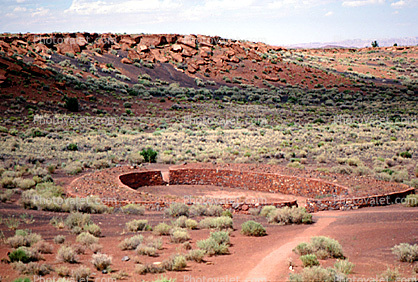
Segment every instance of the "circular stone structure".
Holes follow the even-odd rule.
[[[404,184],[380,181],[370,178],[347,178],[347,176],[313,171],[294,169],[280,166],[237,164],[222,164],[216,165],[208,163],[202,164],[197,163],[172,166],[160,165],[150,165],[143,167],[121,166],[87,174],[73,180],[67,189],[68,196],[75,197],[98,196],[104,204],[111,206],[118,206],[134,203],[142,204],[151,210],[158,210],[168,206],[173,202],[183,202],[189,205],[199,203],[219,204],[225,208],[240,212],[246,212],[251,208],[257,208],[267,205],[272,205],[277,207],[292,206],[305,206],[309,212],[331,209],[352,209],[369,206],[376,206],[393,204],[410,194],[414,193],[415,189]]]

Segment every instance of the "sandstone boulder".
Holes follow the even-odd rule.
[[[162,63],[165,63],[169,61],[165,56],[164,53],[159,50],[156,49],[152,49],[151,52],[154,57],[156,61],[158,61]]]
[[[132,64],[133,63],[130,59],[126,58],[123,58],[121,61],[121,63],[126,64]]]
[[[176,52],[181,52],[183,49],[181,45],[177,44],[173,44],[171,47],[171,51]]]
[[[188,46],[192,48],[196,48],[196,43],[197,39],[196,36],[192,35],[187,35],[177,40],[177,43],[187,46]]]
[[[140,44],[143,45],[150,47],[148,46],[158,46],[162,45],[167,44],[167,40],[165,36],[160,34],[154,34],[152,35],[143,35],[140,40]]]

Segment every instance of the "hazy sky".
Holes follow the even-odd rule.
[[[204,1],[146,0],[65,0],[61,1],[31,0],[0,0],[0,32],[34,32],[73,31],[136,33],[168,33],[217,35],[228,38],[245,39],[281,45],[309,42],[326,42],[353,39],[385,38],[418,36],[418,0],[264,0],[260,1],[244,0],[208,0]]]

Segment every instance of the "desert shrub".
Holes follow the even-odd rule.
[[[195,261],[199,263],[202,262],[204,257],[206,253],[204,250],[196,249],[192,249],[194,250],[189,250],[189,251],[186,256],[186,259],[190,261]]]
[[[13,196],[14,192],[13,190],[4,190],[6,191],[1,191],[0,194],[0,202],[5,202],[10,201],[11,197]]]
[[[401,157],[406,158],[412,158],[412,154],[408,151],[404,151],[406,152],[401,152],[400,155]]]
[[[30,257],[24,249],[18,248],[20,249],[14,250],[11,252],[10,252],[8,256],[10,261],[12,262],[16,262],[20,261],[24,263],[26,263],[30,261]]]
[[[72,247],[75,253],[78,254],[85,254],[86,248],[87,247],[81,244],[77,243],[78,244],[72,244]]]
[[[352,273],[352,271],[355,265],[348,260],[339,260],[334,264],[334,268],[337,272],[342,273],[347,275]]]
[[[139,274],[156,273],[161,273],[165,272],[165,270],[162,266],[153,264],[148,264],[146,265],[137,265],[135,269],[135,272]]]
[[[159,223],[156,227],[155,225],[153,232],[158,235],[170,235],[171,233],[172,226],[168,225],[170,224],[163,223]]]
[[[30,189],[36,185],[36,182],[31,179],[16,178],[15,180],[14,178],[15,186],[24,190]]]
[[[191,206],[189,210],[190,216],[196,217],[197,216],[201,216],[205,215],[207,209],[205,205],[196,204]]]
[[[205,229],[221,229],[219,230],[228,229],[233,229],[233,220],[229,217],[217,217],[213,218],[208,218],[202,219],[199,223],[199,227]]]
[[[92,234],[85,232],[83,232],[77,236],[75,241],[85,246],[89,246],[93,244],[97,244],[99,240],[99,239],[92,235]]]
[[[28,278],[18,278],[14,280],[12,281],[14,282],[30,282],[32,281]]]
[[[221,216],[221,215],[223,211],[222,207],[220,206],[215,205],[211,205],[207,207],[206,214],[208,216],[217,216],[217,217]]]
[[[63,244],[65,241],[65,236],[61,235],[58,235],[54,237],[54,243],[57,244]]]
[[[152,236],[148,236],[150,237],[145,238],[143,242],[143,244],[148,246],[156,248],[158,250],[162,249],[163,243],[162,239],[160,238],[156,238]]]
[[[16,184],[13,177],[10,177],[7,176],[3,177],[0,181],[0,186],[4,188],[15,188],[16,186]]]
[[[50,220],[50,224],[59,229],[61,229],[65,228],[65,224],[63,219],[58,217],[54,217]]]
[[[89,248],[92,252],[96,254],[97,253],[101,253],[101,252],[103,248],[104,247],[100,244],[91,244],[89,247]]]
[[[404,205],[408,207],[417,207],[418,205],[418,194],[410,194],[409,196],[408,194],[404,201]]]
[[[68,246],[62,246],[58,251],[56,257],[58,261],[72,263],[76,263],[78,262],[78,258],[75,251],[70,247]]]
[[[319,262],[315,254],[308,254],[300,257],[300,258],[302,262],[304,267],[310,267],[319,265]]]
[[[136,152],[138,153],[133,153],[129,154],[127,160],[128,158],[129,163],[134,164],[142,164],[145,160],[143,156],[140,153]]]
[[[141,235],[135,235],[135,236],[128,238],[124,239],[119,245],[119,247],[123,250],[133,250],[137,248],[143,241],[143,236]]]
[[[23,264],[25,263],[19,261],[12,266],[21,274],[43,276],[48,274],[53,271],[53,267],[48,264],[40,264],[35,262],[31,262],[27,264]]]
[[[216,242],[213,238],[209,238],[203,240],[197,241],[197,244],[198,248],[206,252],[206,254],[210,256],[215,255],[224,255],[229,253],[228,245],[226,244],[220,244]]]
[[[186,228],[186,222],[188,218],[185,216],[183,215],[179,217],[173,222],[172,221],[173,226],[179,227],[182,228]]]
[[[53,246],[45,241],[42,240],[33,245],[32,249],[36,252],[43,254],[51,254],[53,251]]]
[[[112,263],[112,257],[105,254],[93,254],[92,257],[91,263],[94,265],[97,270],[101,271],[107,269]]]
[[[198,224],[197,221],[196,221],[192,219],[187,219],[185,222],[185,227],[189,229],[197,229]]]
[[[125,213],[130,214],[140,215],[144,215],[145,211],[145,207],[141,205],[137,204],[129,204],[127,205],[122,207],[122,211]]]
[[[308,224],[312,223],[312,215],[307,212],[306,212],[305,208],[301,207],[285,207],[283,208],[271,211],[268,215],[269,215],[268,220],[270,223],[289,224]]]
[[[266,231],[264,227],[259,223],[251,220],[244,222],[241,227],[241,232],[243,235],[250,236],[264,236],[266,235]]]
[[[399,272],[397,268],[393,269],[393,270],[388,267],[386,271],[381,274],[381,276],[384,280],[385,281],[399,281],[400,276]]]
[[[89,268],[82,266],[80,266],[72,271],[72,275],[71,275],[74,280],[78,282],[82,282],[89,281],[89,276],[91,275],[91,271]]]
[[[139,255],[144,255],[154,257],[158,256],[157,251],[158,250],[154,247],[140,244],[136,249],[136,253]]]
[[[179,229],[175,229],[177,230],[173,230],[172,235],[171,233],[170,241],[174,243],[182,243],[187,241],[191,239],[189,234],[188,234],[187,230]]]
[[[33,233],[29,230],[16,230],[14,236],[7,239],[7,243],[13,248],[17,248],[21,246],[24,246],[29,247],[38,242],[43,238],[38,234],[34,233]]]
[[[149,149],[143,149],[140,154],[144,157],[145,162],[154,163],[156,163],[156,159],[158,154],[159,153],[151,148],[147,148]]]
[[[229,233],[225,231],[217,231],[215,232],[211,232],[210,237],[212,239],[219,244],[224,244],[229,246],[230,242],[230,240]]]
[[[55,268],[55,272],[56,272],[58,276],[63,277],[69,277],[71,273],[69,268],[65,266],[59,266]]]
[[[397,245],[392,248],[392,253],[396,255],[399,260],[405,262],[413,262],[418,260],[418,244],[411,245],[407,243],[402,243],[398,245]]]
[[[148,231],[152,230],[152,227],[148,224],[148,220],[133,220],[129,222],[127,222],[125,226],[127,230],[131,232],[144,231]]]
[[[170,271],[180,271],[186,268],[187,266],[187,262],[185,256],[178,254],[177,254],[162,262],[162,267],[167,270]]]
[[[101,229],[98,225],[94,224],[86,224],[85,226],[84,224],[83,230],[91,234],[96,237],[99,237],[101,234]]]
[[[260,216],[265,217],[267,218],[271,212],[275,211],[278,209],[274,206],[270,206],[272,205],[268,206],[263,206],[259,214]]]
[[[343,251],[341,246],[338,241],[328,237],[322,236],[318,236],[316,237],[312,237],[309,243],[300,243],[293,251],[300,255],[315,254],[318,258],[322,259],[331,258],[344,258]]]
[[[186,204],[182,203],[173,203],[166,209],[165,210],[165,214],[172,217],[188,216],[189,214],[189,208]]]
[[[319,266],[314,266],[312,267],[304,268],[302,272],[299,274],[291,274],[289,278],[289,281],[296,282],[302,282],[309,281],[320,282],[318,281],[325,282],[333,282],[335,281],[335,277],[332,272],[328,269],[325,269]]]
[[[223,212],[222,210],[221,216],[226,217],[228,217],[233,218],[233,215],[231,211],[229,210],[224,210]]]

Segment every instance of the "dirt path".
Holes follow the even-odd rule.
[[[327,216],[318,216],[316,223],[289,242],[281,246],[273,245],[270,249],[266,251],[266,256],[248,272],[245,281],[282,281],[287,280],[289,271],[286,259],[292,254],[292,249],[298,244],[305,241],[309,241],[310,237],[320,235],[321,231],[337,219],[337,217]]]

